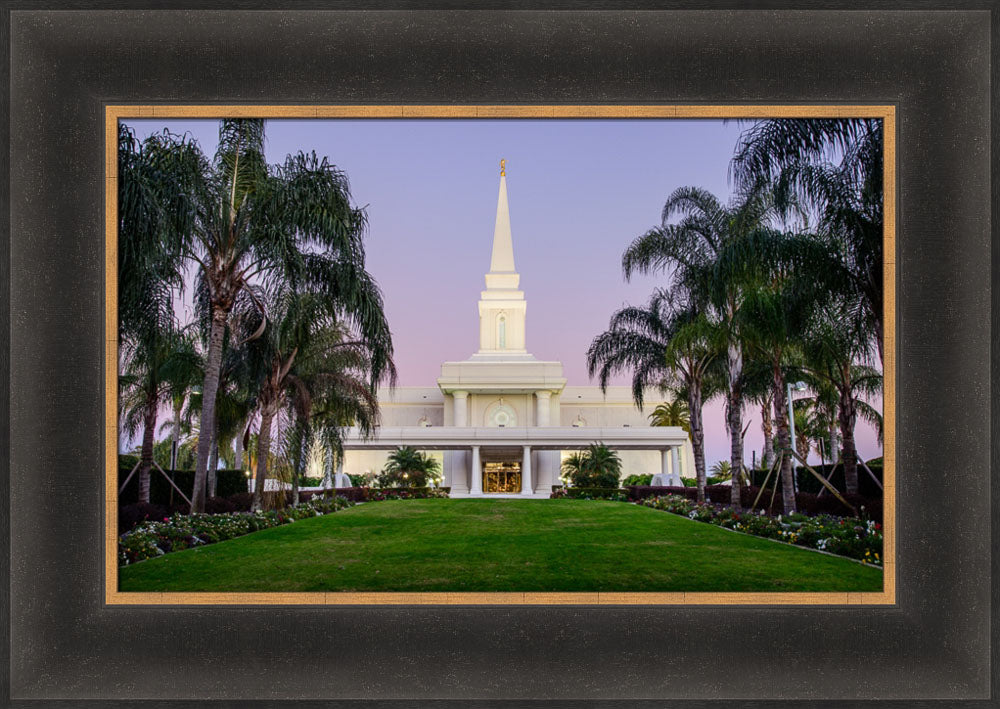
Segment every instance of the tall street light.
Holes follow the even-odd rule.
[[[796,450],[796,439],[793,402],[793,391],[801,392],[807,390],[807,386],[805,382],[799,381],[799,382],[787,384],[787,395],[790,433],[790,444],[792,452]],[[792,458],[793,482],[793,488],[797,493],[797,475],[794,473],[796,468],[794,455]]]

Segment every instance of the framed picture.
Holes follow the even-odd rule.
[[[92,700],[450,701],[521,705],[532,700],[634,704],[646,700],[750,701],[982,700],[991,698],[990,541],[988,350],[991,88],[988,12],[859,12],[608,10],[299,10],[278,14],[236,10],[11,12],[10,328],[10,700]],[[645,505],[567,499],[561,511],[587,505],[584,516],[546,522],[565,529],[596,524],[593,509],[634,509],[660,525],[675,513],[716,523],[675,522],[725,536],[749,523],[711,508],[703,460],[678,422],[657,430],[606,409],[608,392],[575,390],[525,344],[524,294],[517,279],[514,163],[500,162],[489,268],[479,304],[478,353],[445,361],[436,384],[380,399],[382,421],[373,436],[347,428],[313,464],[320,481],[310,491],[311,468],[263,447],[262,393],[238,437],[254,463],[233,466],[254,510],[288,490],[302,505],[255,517],[286,558],[241,541],[209,546],[222,532],[130,509],[146,536],[123,541],[122,493],[150,481],[202,512],[198,484],[143,464],[144,452],[120,471],[124,387],[134,373],[123,347],[120,257],[122,136],[144,149],[144,138],[191,119],[288,121],[300,139],[328,130],[340,140],[363,140],[324,121],[417,126],[410,138],[428,142],[435,125],[448,162],[459,160],[450,126],[483,122],[585,126],[604,170],[617,175],[613,146],[635,122],[710,121],[739,130],[769,120],[867,120],[881,130],[881,261],[884,328],[877,348],[883,456],[858,455],[884,506],[879,519],[854,509],[851,542],[797,517],[766,523],[788,546],[752,537],[730,563],[723,542],[703,541],[728,580],[711,585],[704,570],[675,583],[667,558],[623,544],[616,565],[572,553],[606,530],[563,538],[562,555],[578,574],[560,580],[553,562],[503,553],[539,570],[484,577],[456,543],[449,566],[416,566],[417,544],[401,557],[367,541],[371,523],[392,534],[384,510],[444,509],[445,500],[374,502],[387,497],[459,497],[499,518],[514,509],[555,509],[548,496],[594,497],[567,459],[600,443],[619,462],[613,489],[624,490],[623,475],[651,470],[664,488],[690,477],[704,508],[674,490]],[[763,507],[794,512],[807,483],[852,509],[864,501],[830,485],[823,452],[778,426],[787,445],[770,464],[731,474],[734,506]],[[290,566],[292,533],[359,518],[355,556],[394,571],[330,569],[323,582]],[[267,339],[288,299],[282,279],[263,276],[246,287],[246,342]],[[810,232],[807,207],[791,217],[753,243],[776,264],[788,234]],[[184,273],[190,329],[220,285]],[[768,549],[824,562],[781,577]],[[400,146],[373,132],[363,160],[390,162]],[[791,383],[782,378],[776,420],[794,426]],[[308,246],[293,279],[306,283],[320,266]],[[408,481],[418,470],[391,450],[432,461],[421,486]],[[475,519],[457,520],[437,538],[458,539]],[[288,435],[303,418],[278,412],[276,429]],[[455,252],[438,247],[451,270],[469,270]],[[573,308],[574,299],[554,298],[535,306]],[[303,192],[291,232],[310,231],[302,224]],[[853,150],[849,140],[833,147],[836,162]],[[291,465],[291,483],[265,467]],[[192,437],[192,460],[212,455]],[[617,234],[619,253],[639,234]],[[368,468],[381,482],[352,480]],[[204,250],[185,251],[207,269]],[[417,163],[403,173],[426,182]],[[781,500],[785,467],[791,497]],[[238,333],[235,315],[222,330]]]

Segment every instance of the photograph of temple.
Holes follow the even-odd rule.
[[[537,360],[528,350],[525,334],[527,302],[516,267],[505,164],[502,160],[489,268],[478,304],[479,349],[467,359],[441,363],[441,375],[433,387],[400,387],[379,397],[383,424],[374,439],[365,440],[355,432],[345,445],[346,456],[337,473],[362,474],[381,471],[390,452],[401,445],[415,447],[442,455],[443,487],[449,487],[452,497],[514,494],[532,498],[547,498],[560,480],[561,459],[571,451],[598,441],[619,451],[624,475],[653,473],[658,484],[682,486],[681,477],[693,477],[693,460],[689,436],[678,427],[651,427],[647,412],[636,408],[629,386],[610,386],[605,393],[596,385],[568,385],[561,362]],[[472,309],[456,309],[455,319]],[[656,401],[657,392],[650,392],[648,401]]]

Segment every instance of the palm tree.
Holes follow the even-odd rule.
[[[312,400],[322,395],[341,400],[352,397],[363,402],[363,409],[377,413],[376,387],[383,378],[394,383],[395,371],[388,344],[377,339],[373,344],[362,337],[345,340],[346,325],[341,318],[344,310],[339,297],[327,290],[301,291],[286,282],[278,282],[266,299],[267,319],[256,329],[262,335],[248,343],[250,370],[256,373],[257,406],[260,418],[258,439],[256,480],[252,508],[260,509],[267,472],[272,422],[292,396],[295,403],[295,414],[300,420],[310,421]],[[361,362],[369,376],[367,382],[360,382],[357,377],[343,371],[341,358],[352,356],[356,362],[360,352],[363,356]],[[360,422],[366,436],[375,424],[377,414],[371,413]],[[343,427],[344,421],[332,423]]]
[[[884,223],[883,208],[883,123],[881,119],[774,119],[756,123],[742,135],[730,170],[744,190],[767,183],[773,186],[776,204],[784,210],[809,205],[818,217],[818,231],[840,249],[843,283],[854,295],[860,305],[855,315],[875,340],[880,362],[883,355],[883,302],[882,251]]]
[[[184,197],[197,173],[197,146],[183,138],[167,133],[152,136],[140,143],[126,126],[120,124],[118,136],[119,279],[118,284],[118,334],[120,347],[122,402],[122,426],[129,433],[144,429],[139,480],[139,501],[149,502],[149,481],[159,404],[168,396],[174,396],[187,385],[189,373],[198,365],[186,337],[176,326],[173,310],[173,291],[184,286],[175,242],[192,224]]]
[[[795,429],[795,439],[794,444],[796,452],[804,460],[808,459],[813,443],[817,438],[817,430],[814,425],[815,421],[812,410],[807,406],[807,401],[793,401],[793,409]]]
[[[292,481],[293,489],[293,502],[297,504],[299,497],[298,482],[305,472],[306,450],[313,445],[318,445],[325,450],[342,457],[344,432],[349,427],[356,427],[365,435],[369,435],[377,424],[379,416],[378,402],[374,390],[369,384],[370,358],[364,342],[349,340],[350,332],[335,326],[316,331],[309,353],[301,358],[294,372],[299,384],[289,390],[289,413],[294,423],[291,430],[291,448],[294,452]]]
[[[161,404],[171,396],[172,391],[184,387],[201,373],[201,361],[190,339],[179,330],[165,330],[155,337],[130,339],[122,343],[122,373],[119,378],[121,390],[122,425],[126,433],[133,435],[141,428],[143,433],[139,473],[139,502],[150,502],[150,476],[158,412]]]
[[[650,425],[656,427],[679,427],[686,432],[690,434],[690,419],[687,402],[679,398],[674,398],[672,401],[659,404],[648,417],[650,420]]]
[[[654,293],[646,307],[624,307],[612,316],[608,330],[594,339],[587,354],[589,376],[599,373],[600,387],[605,391],[612,375],[628,370],[632,371],[632,394],[637,407],[643,407],[645,390],[654,386],[662,391],[671,386],[686,393],[689,431],[694,455],[699,501],[704,501],[705,476],[704,431],[702,419],[703,403],[715,394],[717,384],[712,376],[712,368],[718,360],[720,331],[694,302],[677,288],[672,291],[661,290]]]
[[[584,453],[580,451],[575,451],[561,461],[561,477],[567,484],[574,485],[576,480],[580,478],[584,472],[586,457]]]
[[[746,402],[760,407],[761,421],[761,429],[764,441],[761,458],[761,464],[765,470],[770,468],[774,460],[774,434],[772,413],[773,395],[773,377],[770,367],[765,362],[752,358],[745,363],[744,374],[743,395]]]
[[[723,206],[713,194],[699,188],[681,187],[669,197],[662,212],[662,224],[634,240],[623,255],[623,269],[627,281],[633,273],[648,273],[672,270],[674,286],[693,296],[695,303],[711,312],[724,337],[727,363],[727,396],[726,417],[731,443],[731,466],[741,471],[743,463],[743,428],[742,424],[744,351],[740,329],[740,312],[743,304],[745,285],[745,265],[738,245],[746,243],[746,238],[765,225],[772,215],[772,204],[759,191],[748,191],[729,207]],[[738,510],[741,506],[739,485],[733,485],[731,505]],[[674,217],[680,218],[676,224],[669,221]]]
[[[392,345],[378,287],[365,269],[363,238],[367,223],[364,211],[351,205],[347,177],[326,159],[303,153],[288,156],[282,166],[268,166],[264,156],[264,120],[222,120],[218,150],[212,163],[202,158],[199,174],[186,198],[196,221],[179,245],[183,257],[200,268],[210,296],[210,322],[206,369],[202,390],[201,431],[213,430],[223,351],[223,339],[233,307],[242,293],[254,298],[253,283],[269,285],[282,281],[325,293],[339,303],[341,317],[353,324],[362,339],[370,345],[372,383],[385,377]],[[205,485],[212,443],[211,436],[200,436],[191,510],[198,512],[204,509]],[[275,401],[270,401],[268,414],[273,418]]]
[[[120,340],[154,335],[160,327],[173,319],[173,290],[184,287],[178,240],[193,227],[193,217],[187,199],[200,169],[200,152],[196,143],[165,131],[140,142],[126,125],[120,123],[118,134],[118,323]]]
[[[809,412],[810,426],[815,434],[815,439],[821,446],[820,451],[824,462],[828,459],[832,464],[837,462],[839,453],[838,432],[839,428],[838,417],[838,407],[839,395],[836,389],[825,379],[815,377],[806,370],[802,370],[802,377],[813,394],[796,400],[795,407],[803,406]]]
[[[712,477],[718,480],[732,479],[732,470],[730,462],[727,460],[720,460],[713,464],[711,469]]]
[[[404,446],[393,451],[389,456],[378,481],[380,487],[402,486],[417,487],[426,487],[430,481],[437,481],[440,466],[437,460],[412,447]]]
[[[583,451],[572,454],[562,462],[563,476],[569,480],[574,487],[591,487],[614,488],[618,487],[621,475],[621,459],[615,451],[602,444],[596,442],[591,444]]]
[[[769,368],[772,379],[772,398],[777,429],[777,446],[787,453],[781,462],[780,477],[782,481],[784,513],[791,514],[796,510],[794,470],[786,394],[786,370],[797,362],[798,344],[820,305],[829,292],[828,275],[835,258],[824,242],[811,236],[760,229],[747,239],[750,244],[739,244],[737,256],[743,263],[752,286],[746,288],[742,319],[744,344],[751,355]]]
[[[827,306],[819,316],[814,319],[804,339],[804,369],[838,393],[837,411],[847,493],[858,493],[857,458],[854,431],[860,403],[866,397],[880,395],[882,387],[882,376],[880,372],[864,363],[870,354],[869,342],[863,326],[850,318],[851,305],[849,301],[839,300]],[[876,412],[866,404],[865,414],[877,421],[871,414]]]

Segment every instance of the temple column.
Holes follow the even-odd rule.
[[[452,393],[454,404],[454,425],[457,427],[468,427],[468,392],[462,391],[456,391]]]
[[[680,475],[679,446],[674,446],[670,448],[671,456],[671,469],[673,482],[678,485],[683,485]]]
[[[529,495],[533,494],[531,462],[531,446],[524,445],[523,450],[521,473],[522,482],[521,487],[521,494],[525,495]]]
[[[482,484],[482,473],[480,455],[480,446],[472,446],[470,481],[470,495],[483,495]]]
[[[673,482],[670,477],[670,448],[661,449],[661,485],[669,485]]]
[[[548,427],[550,420],[550,402],[551,392],[547,391],[535,391],[536,401],[536,427]]]

